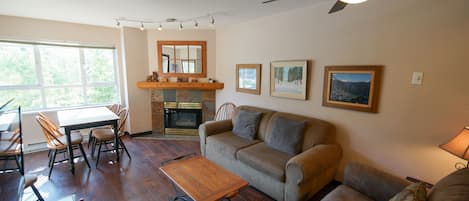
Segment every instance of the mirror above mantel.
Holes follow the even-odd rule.
[[[158,71],[159,75],[165,77],[189,77],[202,78],[206,77],[207,73],[206,62],[207,64],[206,55],[206,41],[157,41]]]

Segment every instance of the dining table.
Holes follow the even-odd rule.
[[[73,175],[75,171],[74,162],[74,155],[73,150],[71,144],[71,131],[96,127],[107,126],[111,125],[114,131],[115,136],[114,145],[115,150],[116,154],[116,160],[118,163],[120,159],[119,156],[118,129],[118,123],[119,117],[115,113],[111,111],[106,107],[94,107],[92,108],[85,108],[66,110],[58,111],[57,114],[59,125],[60,127],[64,128],[65,133],[67,142],[67,150],[69,154],[70,159],[70,169]]]

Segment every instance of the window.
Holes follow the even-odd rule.
[[[116,69],[115,58],[115,50],[110,48],[97,48],[66,46],[35,44],[29,44],[6,42],[0,42],[0,99],[4,100],[8,100],[12,98],[21,105],[24,110],[36,110],[93,105],[101,105],[119,102],[119,92]]]

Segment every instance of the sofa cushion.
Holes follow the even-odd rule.
[[[287,153],[291,155],[295,155],[301,152],[304,133],[305,121],[301,121],[288,119],[283,117],[278,117],[272,121],[273,127],[272,132],[270,135],[269,142],[268,140],[267,145],[277,150]]]
[[[285,166],[288,161],[292,156],[283,152],[273,149],[269,147],[263,142],[247,147],[238,151],[237,156],[238,160],[244,164],[251,167],[272,177],[280,181],[285,181]]]
[[[260,140],[249,140],[235,135],[230,131],[219,134],[210,136],[207,139],[207,149],[211,149],[221,154],[234,160],[236,159],[236,152],[241,149],[243,148],[260,142]]]
[[[420,182],[419,183],[415,183],[411,184],[391,198],[389,201],[425,201],[426,199],[426,186],[424,183]]]
[[[262,113],[260,112],[244,110],[241,110],[237,116],[235,122],[232,132],[236,135],[250,140],[254,140],[256,136],[256,134],[258,130],[259,123]]]
[[[436,183],[429,195],[428,198],[429,201],[467,201],[469,198],[469,168],[465,168],[454,172],[440,180],[440,181]]]
[[[341,185],[337,187],[332,191],[325,196],[321,201],[374,201],[357,191],[345,185]]]
[[[232,121],[233,125],[235,125],[235,121],[238,115],[241,110],[246,110],[250,111],[261,112],[262,114],[259,124],[259,125],[256,138],[265,141],[266,131],[266,129],[270,121],[271,116],[276,112],[273,110],[267,109],[251,106],[242,105],[235,108],[233,115]]]

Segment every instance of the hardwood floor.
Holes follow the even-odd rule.
[[[160,163],[165,160],[178,156],[195,152],[200,154],[199,142],[195,141],[144,140],[131,138],[124,140],[132,157],[131,161],[126,155],[122,155],[120,163],[114,163],[115,155],[109,152],[101,154],[100,163],[97,170],[94,165],[96,161],[89,158],[92,167],[91,171],[86,165],[84,161],[78,161],[76,165],[75,175],[70,174],[68,163],[59,164],[55,166],[50,179],[47,178],[48,171],[47,162],[47,152],[42,152],[25,155],[25,167],[27,173],[35,174],[39,176],[38,180],[35,185],[38,188],[45,200],[62,201],[73,201],[82,199],[87,201],[166,201],[176,193],[170,180],[159,171]],[[234,198],[233,201],[268,201],[273,200],[250,186],[241,191],[239,195]],[[34,194],[30,188],[29,188],[24,191],[23,201],[37,200]],[[85,150],[88,154],[92,152]]]

